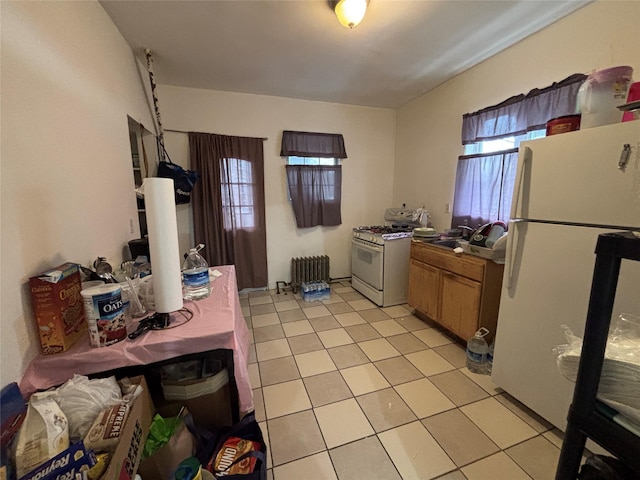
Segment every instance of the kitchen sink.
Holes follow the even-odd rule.
[[[458,240],[454,239],[440,239],[442,240],[437,240],[431,243],[434,245],[445,248],[452,249],[458,247]]]

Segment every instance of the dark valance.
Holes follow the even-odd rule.
[[[340,134],[334,134],[303,132],[294,131],[283,131],[282,144],[280,156],[318,157],[327,158],[347,158],[343,136]]]
[[[462,144],[465,145],[477,142],[521,135],[533,130],[544,129],[547,121],[561,116],[575,114],[577,92],[587,76],[583,74],[573,74],[565,79],[542,89],[534,89],[526,94],[521,94],[510,98],[496,105],[482,109],[476,112],[463,115]]]

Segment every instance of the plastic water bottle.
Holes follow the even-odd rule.
[[[196,247],[191,249],[182,266],[182,273],[184,288],[184,299],[189,300],[199,300],[207,298],[211,292],[211,288],[209,276],[208,265],[205,259],[198,253],[205,246],[201,244]]]
[[[481,327],[467,343],[466,356],[466,366],[471,372],[479,374],[487,374],[487,356],[489,349],[488,345],[484,337],[489,334],[489,330],[483,327]]]

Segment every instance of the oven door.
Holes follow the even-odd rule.
[[[370,286],[377,290],[383,290],[384,246],[370,243],[357,238],[352,238],[352,275],[358,278]]]

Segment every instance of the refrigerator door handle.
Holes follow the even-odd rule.
[[[523,146],[520,155],[521,160],[518,164],[514,188],[513,199],[511,207],[510,218],[514,219],[519,217],[518,212],[518,207],[520,202],[521,192],[526,170],[531,162],[533,154],[532,149],[527,146]]]
[[[509,231],[509,235],[507,239],[507,248],[505,253],[506,263],[505,277],[503,280],[505,288],[510,289],[513,283],[513,279],[515,264],[515,260],[518,253],[518,227],[524,220],[519,218],[518,211],[524,183],[526,171],[531,163],[533,152],[531,148],[527,146],[522,146],[520,152],[518,165],[517,169],[510,215]]]
[[[509,224],[509,234],[507,238],[507,248],[505,253],[506,263],[505,277],[503,280],[503,288],[510,289],[513,283],[514,268],[516,255],[517,255],[518,233],[518,228],[522,221],[520,220],[512,220]]]

